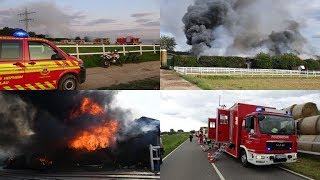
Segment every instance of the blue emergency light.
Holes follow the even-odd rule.
[[[264,112],[264,108],[260,107],[258,107],[257,109],[256,107],[256,112]]]
[[[15,31],[13,35],[14,37],[21,38],[28,38],[29,36],[28,32],[27,32],[24,30],[20,29],[20,30]]]
[[[267,150],[270,151],[271,149],[272,148],[268,147]]]

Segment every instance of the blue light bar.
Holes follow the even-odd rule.
[[[268,147],[267,150],[270,151],[271,149],[272,148]]]
[[[14,32],[13,36],[19,38],[25,38],[29,37],[29,36],[28,32],[27,32],[23,30],[18,30]]]
[[[263,112],[264,110],[265,109],[261,107],[257,107],[259,108],[256,108],[256,112]]]

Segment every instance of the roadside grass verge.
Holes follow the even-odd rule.
[[[161,136],[163,145],[164,147],[164,156],[162,157],[165,157],[176,148],[185,141],[186,141],[189,135],[189,133],[182,133],[178,134],[168,135],[168,134]]]
[[[320,89],[320,83],[317,83],[320,81],[320,77],[261,77],[247,77],[225,76],[203,76],[181,75],[179,73],[179,76],[188,81],[196,85],[200,88],[206,90],[311,90]]]
[[[108,87],[100,88],[97,90],[159,90],[160,88],[160,81],[159,77],[153,77],[155,78],[150,78],[142,80],[134,81],[129,83],[123,84],[115,85]]]
[[[317,180],[320,180],[320,157],[318,156],[313,155],[301,154],[299,152],[297,162],[288,164],[282,164],[281,166],[288,169],[293,171],[304,175],[308,177],[313,178]]]

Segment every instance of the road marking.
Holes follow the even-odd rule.
[[[285,168],[280,166],[277,167],[283,170],[293,174],[301,177],[305,179],[311,180],[315,180],[313,179],[298,173]]]
[[[216,172],[221,180],[225,180],[225,179],[222,174],[219,170],[214,163],[211,163]]]
[[[170,156],[168,155],[170,155],[175,151],[186,142],[187,142],[188,139],[185,140],[187,141],[185,141],[176,148],[165,157],[164,156],[163,161],[168,157]]]

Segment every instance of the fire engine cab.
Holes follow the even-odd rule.
[[[239,158],[244,166],[248,166],[249,164],[260,165],[266,165],[295,162],[297,159],[297,125],[291,115],[287,112],[273,108],[247,104],[237,103],[229,109],[217,109],[217,118],[208,118],[209,139],[213,142],[213,149],[219,149],[213,153],[213,158],[217,158],[220,152],[225,152],[236,158]]]
[[[30,38],[27,32],[22,30],[18,30],[11,36],[0,36],[0,90],[45,90],[50,89],[69,90],[73,90],[77,89],[78,85],[85,82],[86,76],[86,72],[83,61],[67,54],[51,42],[45,39],[35,38]]]

